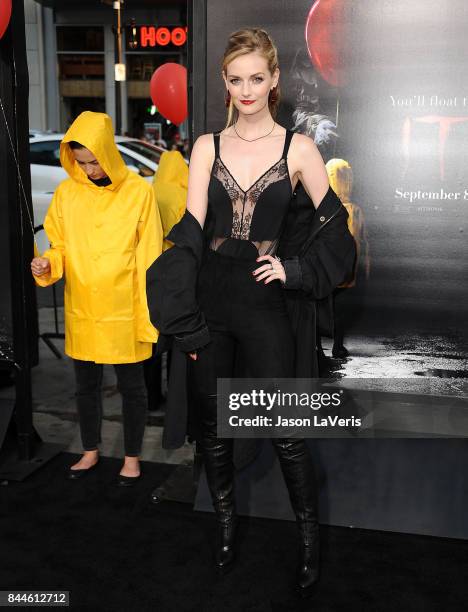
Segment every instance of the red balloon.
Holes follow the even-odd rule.
[[[2,38],[9,24],[11,16],[12,8],[12,0],[0,0],[0,39]]]
[[[187,71],[185,67],[176,63],[169,62],[164,64],[155,70],[151,79],[150,86],[150,90],[152,101],[162,115],[173,123],[178,125],[186,119],[188,114],[187,83]]]
[[[347,21],[345,11],[346,0],[316,0],[311,9],[306,22],[305,35],[309,56],[314,66],[324,80],[337,88],[347,84],[348,76],[345,59],[347,36]]]

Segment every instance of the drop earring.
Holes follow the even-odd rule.
[[[269,99],[270,103],[276,103],[278,99],[277,86],[274,86],[270,91],[269,95]]]

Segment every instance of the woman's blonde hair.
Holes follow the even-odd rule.
[[[265,30],[258,28],[247,28],[233,32],[229,37],[222,61],[222,70],[225,76],[227,75],[227,67],[229,63],[238,57],[253,52],[258,52],[266,59],[269,70],[272,75],[279,66],[277,48],[269,35]],[[275,89],[275,96],[269,96],[269,109],[273,117],[276,117],[279,104],[280,94],[279,83]],[[238,113],[231,99],[229,103],[226,128],[234,124],[237,119]]]

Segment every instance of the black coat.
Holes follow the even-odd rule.
[[[296,191],[277,250],[286,271],[285,296],[296,343],[296,377],[318,377],[316,346],[316,302],[330,296],[333,290],[352,275],[355,257],[355,244],[347,226],[348,212],[330,187],[316,211],[301,185]],[[160,352],[172,347],[168,400],[162,446],[170,449],[182,446],[188,433],[193,437],[197,437],[196,423],[189,419],[187,388],[187,353],[201,348],[210,342],[209,331],[202,312],[198,308],[196,289],[197,274],[202,262],[204,250],[211,240],[211,222],[208,216],[203,230],[190,212],[186,211],[184,216],[167,237],[175,246],[164,252],[149,269],[147,275],[148,306],[152,323],[159,329],[161,335],[156,348]]]

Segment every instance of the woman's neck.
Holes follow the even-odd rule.
[[[272,128],[274,124],[274,120],[269,110],[268,105],[266,105],[263,109],[252,115],[244,114],[239,113],[237,120],[235,123],[235,128],[238,134],[247,139],[254,139],[268,133]]]

